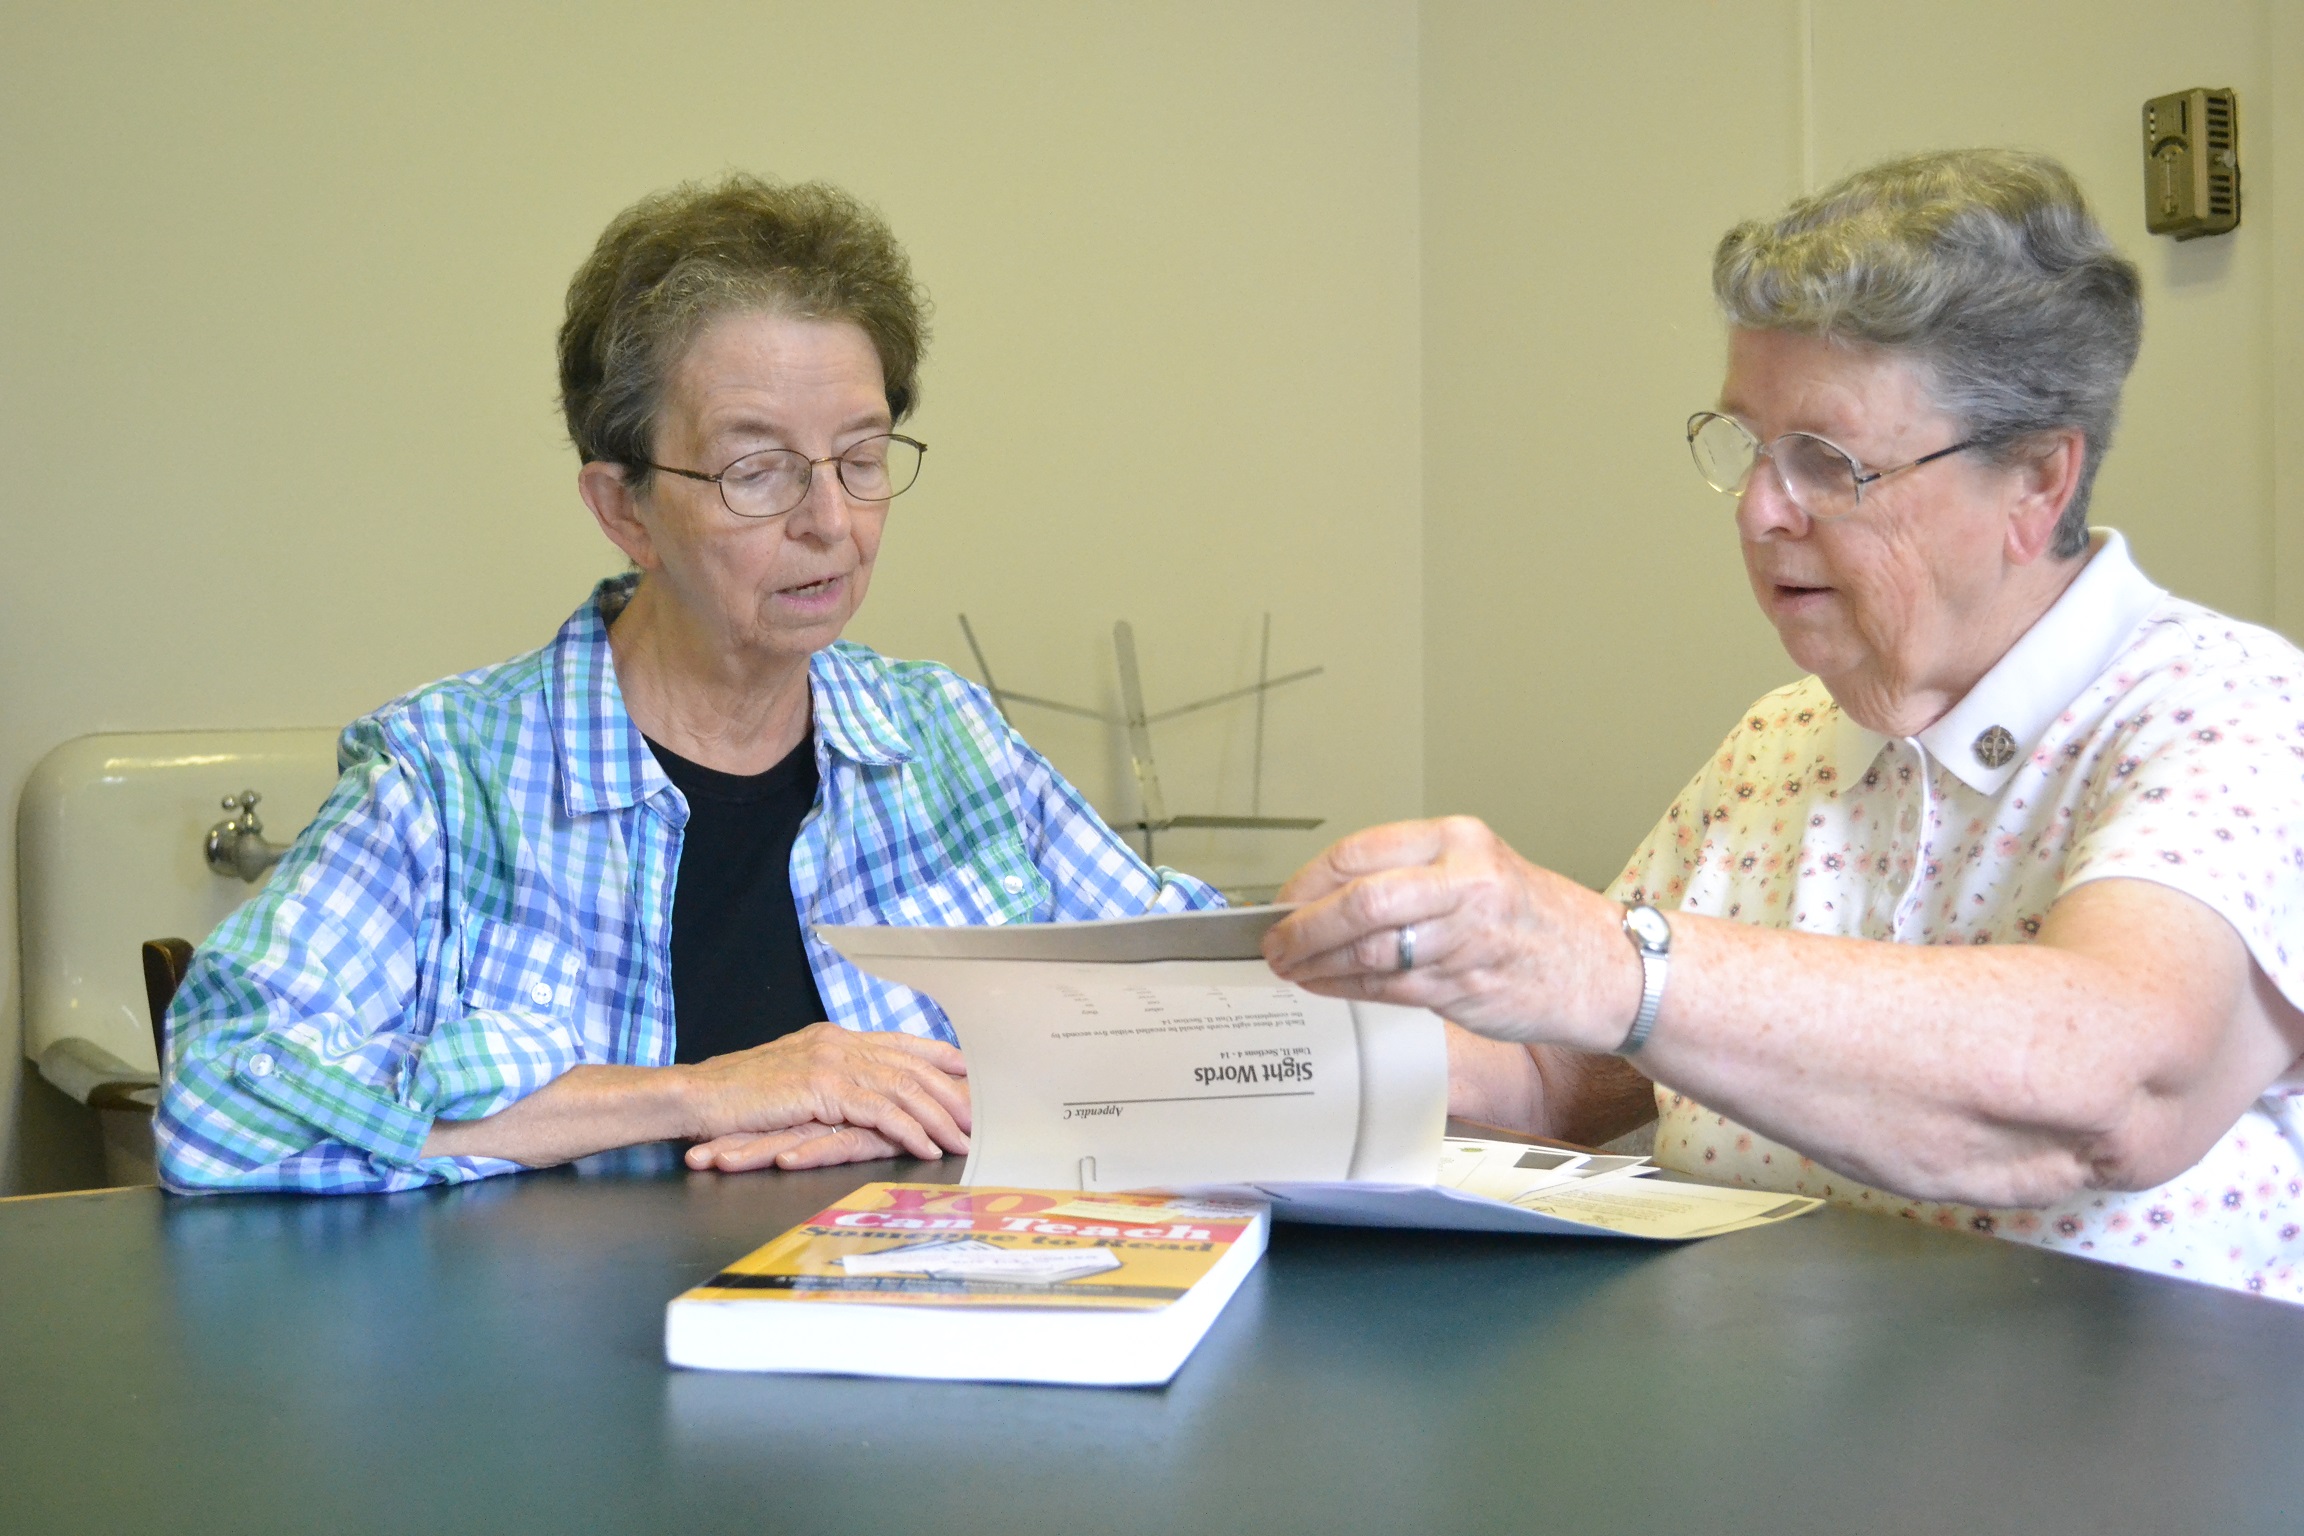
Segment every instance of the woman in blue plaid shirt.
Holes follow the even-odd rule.
[[[158,1135],[164,1181],[176,1189],[386,1190],[551,1164],[621,1145],[686,1138],[690,1167],[734,1170],[964,1151],[970,1121],[963,1060],[932,1001],[858,972],[813,937],[813,923],[954,924],[1094,918],[1219,905],[1205,884],[1142,863],[973,685],[935,664],[891,661],[838,637],[866,595],[890,502],[916,478],[926,446],[896,430],[915,404],[925,308],[903,252],[878,216],[834,188],[734,178],[646,198],[614,221],[572,283],[559,347],[563,397],[586,506],[635,570],[601,585],[543,650],[416,691],[346,729],[338,787],[262,892],[210,936],[172,1008]]]

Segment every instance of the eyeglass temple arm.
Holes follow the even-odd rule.
[[[1899,466],[1866,474],[1858,474],[1856,484],[1861,487],[1896,474],[1918,467],[1978,445],[1983,439],[1972,437]]]

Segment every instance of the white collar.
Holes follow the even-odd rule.
[[[1966,784],[1986,796],[1997,795],[2057,717],[2104,671],[2152,609],[2167,595],[2136,567],[2118,530],[2096,529],[2087,563],[2058,599],[1949,712],[1911,740]],[[1826,752],[1843,782],[1870,767],[1888,738],[1861,726],[1842,711]],[[1998,767],[1990,766],[1978,755],[1977,742],[1995,726],[2007,732],[2015,746]]]

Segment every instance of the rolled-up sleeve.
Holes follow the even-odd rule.
[[[581,958],[546,934],[485,922],[469,937],[444,918],[443,838],[431,797],[374,730],[356,726],[345,738],[340,784],[262,891],[223,923],[200,949],[168,1015],[169,1044],[156,1132],[162,1182],[184,1192],[239,1189],[382,1190],[481,1177],[517,1166],[497,1159],[425,1159],[421,1152],[435,1118],[479,1118],[546,1084],[582,1059],[584,1046],[572,1022]]]

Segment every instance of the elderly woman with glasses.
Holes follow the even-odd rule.
[[[892,500],[914,485],[926,445],[896,429],[915,405],[926,309],[903,252],[879,217],[834,188],[735,178],[649,197],[614,220],[571,284],[560,342],[562,394],[585,504],[634,570],[603,583],[540,652],[417,690],[345,731],[340,785],[262,891],[203,945],[172,1008],[158,1136],[163,1180],[176,1189],[382,1190],[479,1177],[641,1142],[687,1138],[690,1167],[731,1170],[965,1150],[970,1117],[964,1063],[932,1001],[858,972],[814,937],[813,923],[959,924],[1094,918],[1219,904],[1207,886],[1140,862],[973,686],[935,664],[890,661],[839,636],[867,594]]]
[[[1730,335],[1720,402],[1690,420],[1688,442],[1705,482],[1733,499],[1750,587],[1805,677],[1753,704],[1602,896],[1523,860],[1475,820],[1379,827],[1342,841],[1297,875],[1283,897],[1308,904],[1267,936],[1274,969],[1317,990],[1429,1006],[1449,1016],[1457,1112],[1593,1142],[1656,1119],[1655,1154],[1668,1167],[2304,1302],[2304,1116],[2291,1092],[2304,1040],[2304,654],[2276,635],[2166,594],[2140,573],[2118,533],[2088,530],[2086,505],[2141,333],[2138,284],[2059,165],[2038,156],[1978,151],[1892,161],[1726,235],[1713,268]]]

